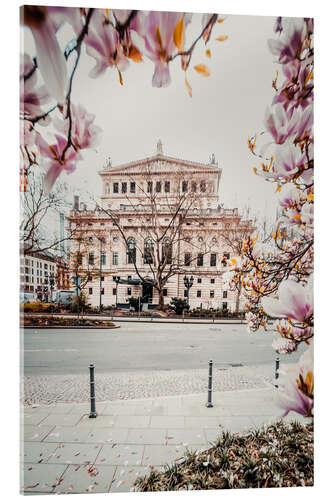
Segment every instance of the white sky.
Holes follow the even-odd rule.
[[[117,71],[109,68],[102,77],[93,80],[87,75],[96,62],[83,51],[74,82],[72,100],[83,104],[85,108],[96,115],[95,123],[103,128],[103,137],[97,152],[85,151],[83,161],[79,162],[76,172],[65,178],[73,186],[99,194],[101,187],[97,171],[102,168],[107,156],[111,156],[114,165],[151,155],[155,151],[157,139],[162,138],[164,152],[171,156],[206,162],[213,151],[222,169],[221,198],[226,208],[250,203],[254,210],[274,215],[276,204],[276,196],[272,196],[275,186],[254,175],[252,168],[259,165],[248,149],[247,138],[263,130],[263,118],[266,106],[271,102],[273,91],[271,83],[276,71],[266,40],[274,36],[273,29],[275,18],[258,16],[239,16],[231,15],[222,24],[215,25],[209,46],[213,58],[207,58],[203,41],[197,45],[187,77],[193,89],[192,99],[188,96],[184,82],[184,74],[177,59],[171,65],[172,84],[167,88],[157,89],[152,87],[153,64],[147,59],[142,63],[132,63],[123,75],[124,85],[120,86]],[[194,14],[187,39],[192,41],[201,30],[201,14]],[[212,75],[206,79],[193,71],[193,66],[200,63],[208,64]],[[71,29],[65,26],[58,36],[63,47],[72,37]],[[25,50],[34,56],[34,45],[29,30],[25,30]],[[229,36],[228,40],[223,42],[214,41],[221,34]]]

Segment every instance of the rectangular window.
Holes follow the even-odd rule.
[[[167,290],[165,287],[163,290],[163,296],[167,296],[168,294],[167,295]]]
[[[197,190],[197,186],[196,182],[192,182],[191,188],[192,190],[192,192],[196,192]]]
[[[115,183],[113,183],[113,193],[119,193],[119,183],[117,182]]]
[[[225,251],[224,256],[226,259],[230,259],[230,253],[226,253]]]
[[[206,192],[206,183],[205,181],[201,181],[200,184],[200,191],[202,192]]]
[[[136,191],[136,186],[135,182],[131,182],[130,185],[130,191],[131,193],[135,193]]]
[[[126,182],[122,182],[122,193],[126,193],[127,191],[127,184]]]
[[[106,265],[106,255],[107,254],[103,253],[101,255],[101,263],[102,267],[104,265]]]
[[[211,280],[211,284],[215,284],[215,280],[213,277]]]
[[[227,302],[223,302],[222,305],[223,310],[226,310],[227,308]]]
[[[147,184],[147,191],[148,193],[152,193],[152,186],[153,188],[152,183],[153,185],[152,181],[148,181]]]
[[[130,287],[127,289],[127,295],[130,296],[132,295],[132,291]]]
[[[210,293],[210,298],[214,298],[214,290],[211,290]]]
[[[77,264],[80,265],[82,264],[82,255],[79,251],[77,254]]]
[[[165,181],[164,189],[166,193],[169,193],[170,191],[170,181]]]
[[[227,291],[223,291],[223,298],[227,298]]]
[[[185,253],[184,258],[184,265],[186,266],[190,266],[191,260],[191,254],[189,253]]]
[[[197,281],[198,284],[201,284],[202,282],[202,278],[198,278]]]
[[[198,253],[197,262],[197,266],[203,266],[203,257],[204,257],[202,253],[200,253],[199,255]]]
[[[210,255],[210,265],[211,267],[215,267],[216,265],[216,260],[217,254],[214,253]]]
[[[197,290],[197,297],[200,298],[201,296],[201,290]]]
[[[113,253],[112,262],[112,264],[118,266],[118,253]]]
[[[89,288],[89,295],[92,295],[93,293],[93,288]]]
[[[48,268],[48,264],[46,262],[44,265],[44,269],[47,269]]]
[[[115,296],[117,293],[116,288],[113,288],[112,291],[113,296]]]
[[[161,191],[161,183],[162,182],[158,181],[156,183],[156,192],[160,193]]]
[[[88,263],[92,265],[94,264],[94,253],[89,253],[88,259]]]
[[[101,288],[100,291],[101,295],[104,295],[104,288]]]
[[[182,192],[187,192],[188,183],[185,181],[183,181],[182,184]]]
[[[101,281],[104,281],[104,276],[101,276]]]

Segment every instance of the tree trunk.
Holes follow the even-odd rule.
[[[242,285],[240,281],[239,285],[239,289],[238,287],[237,289],[236,306],[235,311],[237,315],[239,314],[240,298]]]
[[[159,294],[159,298],[158,309],[160,310],[164,310],[164,301],[163,288],[159,290],[158,289]]]

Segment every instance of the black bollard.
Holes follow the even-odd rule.
[[[277,379],[278,381],[279,375],[279,369],[280,359],[281,358],[277,357],[275,359],[275,381],[276,379],[275,387],[278,388]]]
[[[207,408],[211,408],[213,407],[212,400],[212,388],[213,370],[213,362],[211,359],[209,362],[208,387],[208,400],[206,406]]]
[[[90,372],[90,402],[91,408],[89,418],[96,418],[97,416],[96,408],[95,395],[95,390],[94,371],[94,364],[90,364],[89,368]]]

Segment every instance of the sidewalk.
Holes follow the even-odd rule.
[[[98,416],[94,419],[89,418],[89,404],[61,404],[22,409],[22,428],[24,432],[21,456],[21,489],[25,494],[107,492],[130,491],[136,477],[147,474],[152,467],[158,468],[177,459],[181,460],[185,449],[205,449],[214,441],[222,429],[238,432],[279,419],[281,413],[275,404],[275,388],[213,393],[213,408],[205,408],[207,393],[203,394],[135,400],[117,401],[97,403]],[[294,412],[287,420],[294,419],[303,420]]]

